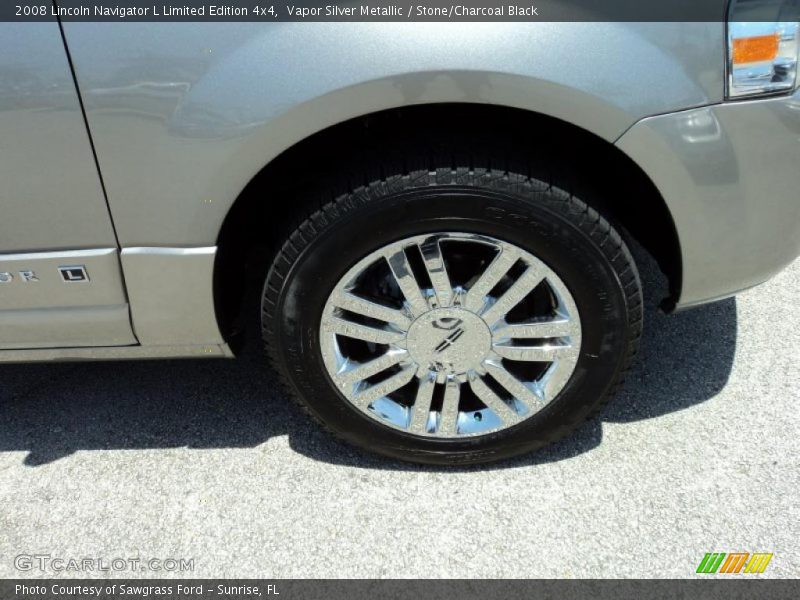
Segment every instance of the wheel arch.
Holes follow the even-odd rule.
[[[526,168],[533,175],[549,177],[550,181],[581,197],[616,225],[628,237],[637,240],[656,260],[669,281],[668,307],[680,292],[682,268],[679,240],[672,216],[662,196],[644,171],[608,139],[580,126],[543,113],[505,105],[468,102],[433,102],[364,113],[324,128],[295,141],[261,168],[233,202],[220,228],[214,279],[214,295],[218,318],[223,334],[235,329],[245,291],[248,272],[261,276],[282,242],[287,223],[296,222],[337,195],[366,182],[350,179],[346,166],[356,161],[373,161],[375,178],[384,176],[376,149],[403,137],[401,148],[421,137],[431,147],[427,149],[432,161],[439,150],[430,141],[451,135],[479,143],[491,139],[496,151],[503,151],[505,134],[515,138],[510,147],[531,157]],[[304,186],[315,181],[325,184],[312,186],[317,193],[302,195],[292,183],[299,181]],[[547,161],[546,176],[535,171],[535,160]],[[401,169],[409,169],[409,165],[393,155],[388,159]]]

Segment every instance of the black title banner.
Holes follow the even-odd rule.
[[[432,0],[366,1],[308,1],[278,2],[256,0],[4,0],[0,5],[0,21],[36,21],[58,19],[65,21],[150,21],[157,22],[204,21],[208,22],[233,21],[277,22],[327,21],[336,22],[361,21],[416,22],[540,21],[587,22],[599,21],[698,22],[724,21],[730,0],[464,0],[453,2]],[[800,0],[774,0],[795,5]]]
[[[697,599],[728,600],[750,599],[767,600],[793,600],[800,597],[800,580],[729,579],[709,578],[690,580],[336,580],[189,580],[167,579],[160,580],[82,579],[0,580],[0,597],[4,600],[141,600],[252,600],[270,598],[281,600],[486,600],[497,598],[505,600],[560,600],[564,599],[621,600]]]

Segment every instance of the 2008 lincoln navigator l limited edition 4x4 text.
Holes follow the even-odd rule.
[[[633,360],[644,322],[641,283],[630,247],[635,243],[654,257],[670,284],[661,307],[668,312],[714,301],[763,282],[795,259],[800,251],[800,92],[798,88],[798,2],[794,0],[734,0],[718,22],[504,22],[472,23],[320,22],[82,22],[53,17],[0,24],[0,362],[234,356],[242,330],[257,331],[256,315],[243,309],[247,281],[257,281],[261,293],[260,328],[267,350],[263,368],[274,368],[286,389],[318,422],[349,443],[402,460],[447,464],[487,462],[535,450],[571,432],[615,394]]]

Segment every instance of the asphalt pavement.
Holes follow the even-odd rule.
[[[623,392],[596,418],[571,437],[539,453],[494,466],[456,470],[408,465],[366,455],[331,439],[282,396],[254,340],[240,360],[0,365],[0,577],[165,576],[198,577],[690,577],[706,552],[767,552],[775,554],[762,577],[800,576],[800,464],[800,260],[769,283],[732,299],[671,316],[649,310],[641,352]],[[645,274],[652,306],[663,283],[650,267]],[[88,573],[68,568],[88,557],[96,570]],[[137,566],[103,573],[116,558]]]

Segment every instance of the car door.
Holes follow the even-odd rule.
[[[135,345],[120,266],[118,246],[58,22],[54,21],[29,23],[0,23],[0,352],[8,349]]]

